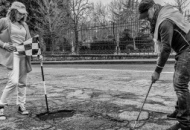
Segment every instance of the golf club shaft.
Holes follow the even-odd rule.
[[[136,127],[137,121],[135,121],[135,123],[133,127],[133,129]]]
[[[47,95],[45,81],[44,76],[43,65],[43,61],[41,61],[41,70],[43,83],[45,96],[46,105],[47,109],[47,112],[49,112],[49,108],[48,104]]]
[[[152,86],[153,82],[152,82],[149,88],[144,101],[139,113],[137,119],[136,118],[135,124],[133,128],[137,127],[136,126],[137,121],[138,121],[143,108],[147,98]]]
[[[47,113],[49,113],[49,108],[48,104],[47,95],[45,93],[45,97],[46,103]]]

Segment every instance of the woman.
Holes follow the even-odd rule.
[[[0,119],[6,119],[6,117],[4,114],[4,107],[7,103],[8,104],[7,100],[12,93],[16,90],[17,92],[17,100],[16,102],[18,106],[18,112],[24,115],[26,115],[30,113],[25,109],[26,91],[26,85],[27,73],[28,73],[32,70],[30,60],[31,62],[31,58],[27,56],[19,54],[16,51],[16,46],[30,38],[31,38],[27,24],[25,23],[27,15],[27,13],[25,5],[19,2],[13,2],[5,18],[0,19],[0,32],[2,32],[0,35],[0,48],[1,46],[0,55],[0,60],[1,64],[5,66],[11,70],[8,76],[8,81],[6,86],[4,89],[0,99]]]

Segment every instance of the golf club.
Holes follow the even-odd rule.
[[[151,84],[149,88],[145,99],[139,113],[135,122],[135,126],[134,124],[133,129],[135,129],[137,122],[139,119],[141,113],[144,105],[146,101],[147,98],[152,86],[153,82],[151,82]]]

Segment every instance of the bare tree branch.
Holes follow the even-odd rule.
[[[74,41],[76,49],[77,50],[75,50],[77,54],[79,49],[78,47],[79,42],[78,39],[79,41],[78,37],[79,25],[83,23],[82,22],[87,14],[88,11],[92,8],[92,4],[90,4],[88,0],[69,0],[69,7],[70,17],[72,21],[72,27],[71,29],[73,30],[75,38]]]
[[[67,8],[67,1],[65,0],[31,0],[37,4],[38,8],[35,7],[30,10],[35,14],[34,16],[36,17],[32,17],[35,19],[36,23],[34,26],[34,24],[30,24],[39,31],[42,36],[46,37],[47,36],[51,41],[52,47],[53,49],[56,45],[56,41],[59,41],[54,39],[56,39],[62,38],[64,34],[61,32],[65,32],[62,30],[65,30],[68,19],[67,16],[68,11],[66,10]],[[63,5],[63,7],[59,7],[58,3]],[[54,45],[52,44],[53,42],[54,44]]]

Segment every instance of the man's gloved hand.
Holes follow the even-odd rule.
[[[160,74],[155,71],[152,75],[151,80],[152,78],[152,83],[155,83],[158,79],[159,81]]]

